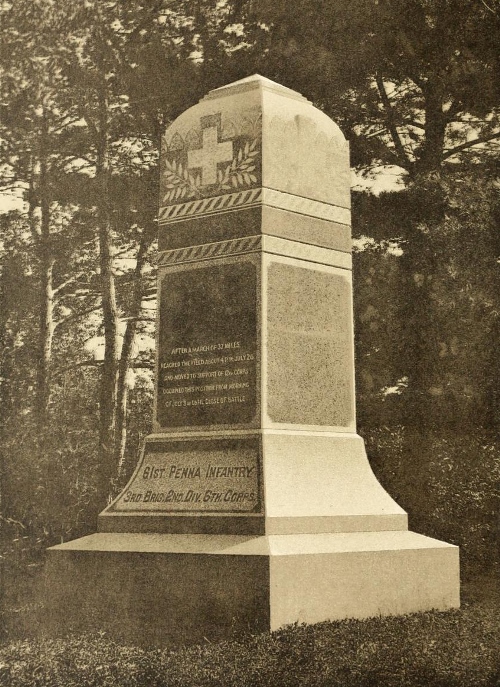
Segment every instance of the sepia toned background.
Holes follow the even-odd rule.
[[[499,65],[500,7],[498,0],[299,0],[174,0],[114,2],[106,0],[13,0],[0,4],[0,241],[2,610],[4,642],[43,635],[43,569],[46,547],[94,532],[97,514],[121,491],[135,467],[144,436],[151,430],[156,306],[156,240],[160,172],[159,151],[164,128],[211,89],[257,72],[303,94],[337,123],[351,145],[357,405],[358,425],[378,480],[409,514],[411,529],[460,545],[465,598],[492,609],[499,562],[500,407],[500,288]]]

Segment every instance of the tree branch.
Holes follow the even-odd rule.
[[[79,279],[79,278],[85,274],[84,270],[80,272],[74,275],[73,275],[53,289],[53,293],[56,294],[60,292],[62,290],[67,286],[73,283]]]
[[[58,321],[54,325],[54,329],[55,329],[61,326],[66,325],[71,322],[96,312],[100,309],[100,305],[97,305],[80,312],[71,315]]]
[[[404,123],[409,126],[423,130],[425,130],[425,126],[417,121],[413,120],[404,119],[403,122]]]
[[[80,169],[91,167],[95,167],[95,161],[83,155],[78,155],[74,154],[74,155],[67,156],[60,166],[60,169],[62,169],[73,162],[81,160],[85,161],[88,164],[79,168]]]
[[[50,130],[51,135],[56,134],[66,129],[73,124],[76,124],[79,120],[80,122],[81,117],[72,117],[74,118],[69,118],[63,119],[63,120],[60,126],[54,127]]]
[[[500,132],[497,133],[477,138],[459,145],[452,149],[448,150],[443,153],[443,159],[446,159],[460,152],[476,145],[500,138]]]
[[[496,11],[485,2],[485,0],[480,0],[484,7],[490,12],[496,16],[498,16]]]
[[[54,369],[53,374],[54,376],[63,374],[68,371],[75,370],[79,368],[86,367],[101,367],[103,362],[104,361],[98,360],[87,360],[67,366],[63,368]]]

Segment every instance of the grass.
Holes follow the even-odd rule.
[[[474,577],[463,585],[462,609],[446,612],[431,612],[404,616],[333,622],[288,627],[276,632],[243,637],[236,641],[204,645],[174,650],[145,650],[120,646],[104,635],[71,636],[65,639],[32,639],[10,642],[0,647],[0,685],[8,687],[209,687],[222,685],[229,687],[278,687],[282,686],[333,687],[500,687],[500,593],[497,574],[490,573]]]

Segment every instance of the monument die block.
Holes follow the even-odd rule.
[[[367,460],[362,438],[356,435],[348,146],[338,126],[299,94],[257,75],[215,90],[173,122],[165,134],[162,148],[159,228],[157,356],[153,433],[147,438],[137,467],[124,490],[98,517],[99,533],[51,549],[50,565],[59,623],[72,616],[85,625],[85,603],[104,627],[127,640],[143,644],[228,637],[233,630],[274,629],[288,623],[450,608],[459,605],[458,548],[408,531],[406,513],[379,484]],[[90,598],[100,574],[103,580],[93,607]],[[124,575],[131,594],[125,599],[122,590]],[[124,622],[114,621],[118,609]],[[158,589],[155,597],[145,590]],[[114,611],[103,611],[107,602]]]

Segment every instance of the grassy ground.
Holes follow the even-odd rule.
[[[104,635],[70,637],[64,640],[30,639],[9,642],[0,647],[0,685],[7,687],[168,687],[209,687],[217,685],[245,687],[301,686],[316,687],[500,687],[500,588],[498,575],[490,573],[473,577],[462,586],[462,609],[443,613],[433,612],[397,617],[325,623],[309,626],[293,626],[274,633],[243,637],[237,641],[199,646],[177,650],[160,650],[148,651],[117,645]]]

